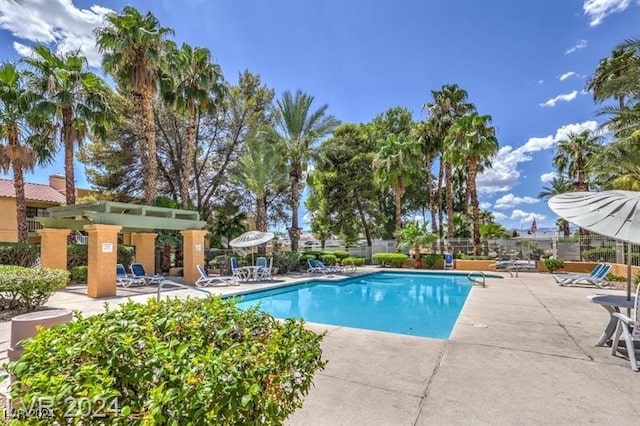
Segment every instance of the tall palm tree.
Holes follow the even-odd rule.
[[[557,145],[555,154],[552,160],[560,175],[566,174],[568,178],[573,180],[573,191],[588,191],[590,183],[591,165],[590,159],[601,150],[600,141],[601,137],[593,134],[587,130],[580,133],[570,132],[565,139],[560,140]]]
[[[399,137],[394,134],[390,134],[386,139],[379,141],[379,149],[373,158],[374,179],[380,186],[393,188],[395,211],[394,209],[396,244],[398,248],[401,242],[399,235],[402,225],[402,201],[407,187],[414,177],[418,174],[418,170],[421,166],[420,152],[420,148],[416,140],[407,136],[403,136]]]
[[[257,139],[252,139],[248,141],[245,152],[239,159],[233,174],[236,179],[241,182],[248,191],[254,196],[256,204],[256,229],[259,231],[267,231],[267,210],[269,202],[282,188],[283,184],[287,179],[287,174],[286,170],[283,166],[283,161],[276,149],[267,143]]]
[[[453,174],[452,165],[444,159],[444,152],[445,148],[444,139],[447,137],[449,130],[457,118],[475,109],[474,105],[468,102],[468,96],[466,91],[454,84],[452,85],[443,85],[440,91],[432,91],[433,101],[424,105],[424,109],[429,113],[429,119],[433,124],[435,137],[442,141],[439,145],[440,151],[440,160],[438,182],[438,191],[439,205],[446,203],[446,210],[447,216],[452,217],[454,210],[453,205],[454,201],[453,190]],[[442,228],[443,224],[442,211],[439,212],[439,234],[442,238]],[[453,229],[450,226],[447,233],[448,240],[453,238]],[[442,191],[442,184],[443,178],[445,191]]]
[[[327,115],[328,105],[324,105],[312,112],[311,108],[314,97],[299,91],[294,94],[287,90],[277,102],[274,113],[275,123],[272,134],[281,146],[288,164],[290,184],[292,220],[289,230],[292,251],[298,250],[298,244],[300,236],[299,220],[298,216],[300,198],[303,182],[303,175],[307,168],[307,164],[316,148],[315,145],[319,140],[328,135],[338,126],[339,121],[331,115]]]
[[[600,103],[610,98],[616,98],[620,108],[625,108],[625,98],[629,95],[636,93],[640,83],[640,57],[636,54],[637,49],[626,45],[614,49],[610,57],[601,59],[595,72],[587,81],[586,89],[593,93],[593,100]]]
[[[24,171],[31,171],[36,164],[45,164],[52,161],[54,153],[53,145],[51,139],[51,128],[44,115],[34,108],[39,98],[37,94],[27,89],[21,74],[13,63],[5,63],[0,66],[0,169],[6,172],[12,169],[16,201],[16,216],[19,242],[28,242],[28,230],[26,216],[26,208]]]
[[[498,142],[495,136],[495,129],[491,125],[491,115],[480,115],[475,111],[471,113],[457,118],[451,127],[445,142],[449,146],[445,153],[445,160],[462,167],[467,170],[467,186],[472,213],[473,231],[474,255],[479,255],[481,249],[480,220],[480,210],[476,182],[478,173],[491,166],[491,158],[498,153]]]
[[[541,192],[540,192],[537,197],[548,201],[553,196],[573,191],[573,182],[564,175],[560,175],[553,178],[549,186],[543,187]],[[569,236],[570,234],[569,222],[564,219],[560,218],[559,223],[559,227],[564,236]]]
[[[162,27],[156,17],[149,11],[145,16],[131,6],[125,6],[121,14],[112,14],[106,17],[107,25],[96,29],[97,45],[103,56],[103,69],[113,76],[122,89],[130,91],[134,107],[134,116],[139,147],[144,166],[144,181],[145,203],[151,205],[156,195],[157,167],[155,131],[153,108],[154,97],[157,91],[161,65],[161,57],[166,46],[166,37],[174,32],[170,28]]]
[[[200,47],[194,47],[183,43],[180,49],[170,49],[166,57],[166,71],[162,81],[163,94],[167,102],[176,107],[177,111],[187,118],[186,140],[183,158],[180,189],[182,209],[188,208],[190,199],[189,185],[193,172],[197,146],[197,128],[200,115],[205,112],[212,112],[219,101],[222,97],[226,87],[224,84],[220,66],[212,62],[210,50]]]
[[[103,80],[94,73],[89,71],[86,58],[77,52],[73,52],[63,55],[54,53],[45,45],[37,45],[33,48],[34,56],[22,58],[32,69],[26,73],[31,87],[42,98],[36,107],[51,116],[55,126],[59,128],[61,145],[64,149],[65,185],[66,205],[74,205],[76,199],[74,165],[74,153],[76,145],[81,145],[89,130],[99,137],[105,136],[107,124],[115,119],[110,103],[110,90]]]
[[[435,181],[434,176],[431,172],[433,164],[438,155],[441,151],[441,147],[443,140],[438,138],[437,132],[433,121],[426,120],[417,124],[414,129],[413,132],[420,145],[422,153],[424,166],[427,180],[425,184],[428,193],[429,207],[431,218],[431,222],[432,234],[438,235],[438,225],[436,217],[439,207],[439,189]]]

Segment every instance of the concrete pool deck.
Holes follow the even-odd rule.
[[[328,332],[323,342],[323,358],[329,361],[324,371],[316,374],[313,387],[301,408],[289,418],[287,425],[428,425],[432,424],[461,425],[496,425],[585,424],[640,425],[640,373],[632,372],[626,359],[610,356],[610,348],[594,346],[609,318],[603,307],[588,302],[586,296],[592,294],[624,294],[619,290],[603,290],[590,287],[559,287],[548,274],[522,273],[516,278],[503,273],[504,279],[487,279],[487,288],[473,287],[449,341],[315,324],[309,324],[310,329]],[[72,288],[54,294],[47,306],[81,310],[87,314],[102,313],[104,300],[89,299],[78,290]],[[244,284],[238,287],[211,287],[210,291],[219,294],[271,286],[267,284]],[[0,323],[0,364],[6,360],[6,349],[10,322]],[[200,297],[200,293],[187,290],[175,290],[166,295]],[[136,294],[132,300],[143,301],[156,293]],[[307,273],[284,281],[310,278]],[[126,298],[118,297],[108,301],[114,305]]]

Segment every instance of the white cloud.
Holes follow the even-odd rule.
[[[573,76],[578,76],[575,72],[571,71],[570,71],[566,73],[565,73],[560,76],[559,75],[559,80],[562,81],[563,81]]]
[[[545,173],[540,176],[540,181],[544,183],[548,183],[553,181],[553,179],[557,177],[557,173],[555,172],[547,172],[549,173]]]
[[[586,48],[588,44],[588,41],[584,39],[580,39],[574,46],[570,48],[565,51],[565,55],[567,55],[575,52],[582,49]]]
[[[544,80],[540,79],[538,82],[539,86],[540,85],[544,83]]]
[[[484,202],[480,202],[479,206],[481,210],[487,210],[492,207],[492,203],[491,202],[483,201]]]
[[[522,197],[516,196],[510,193],[503,196],[494,202],[494,207],[497,209],[505,209],[514,207],[521,204],[534,204],[539,202],[539,199],[527,196]]]
[[[492,214],[494,218],[494,220],[499,221],[503,221],[508,218],[508,216],[500,212],[492,212]]]
[[[14,49],[23,57],[31,57],[34,53],[32,48],[23,44],[14,41],[13,44]]]
[[[498,154],[492,160],[492,167],[478,176],[477,183],[479,192],[484,193],[504,192],[510,190],[518,181],[521,175],[517,164],[530,161],[534,158],[529,154],[548,149],[554,146],[556,142],[565,138],[570,132],[579,133],[583,131],[595,131],[598,127],[598,123],[592,120],[579,123],[574,123],[563,126],[556,131],[555,135],[550,135],[543,137],[532,137],[523,145],[515,149],[509,145],[502,146],[499,150]]]
[[[524,223],[529,222],[533,222],[533,220],[540,221],[545,220],[546,216],[542,214],[533,212],[526,212],[522,210],[518,209],[514,209],[511,214],[509,218],[512,220],[516,220]]]
[[[587,15],[590,20],[590,26],[596,26],[600,24],[604,18],[611,14],[622,12],[631,4],[631,0],[585,0],[583,7],[584,14]]]
[[[101,57],[95,44],[94,29],[104,24],[104,17],[113,10],[95,4],[88,9],[75,8],[71,0],[30,0],[22,2],[14,2],[0,1],[0,28],[8,31],[16,38],[32,42],[40,42],[55,46],[58,53],[61,53],[78,50],[86,57],[91,66],[96,67],[101,64]],[[19,54],[23,54],[27,46],[21,43],[14,43],[14,47]]]
[[[539,104],[540,107],[552,107],[556,105],[559,101],[569,102],[575,99],[579,91],[575,90],[571,92],[566,94],[561,94],[553,98],[549,99],[543,103]]]

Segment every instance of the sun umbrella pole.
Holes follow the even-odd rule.
[[[631,285],[632,265],[632,248],[631,243],[627,242],[627,301],[631,300]]]

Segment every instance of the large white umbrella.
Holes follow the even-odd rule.
[[[554,196],[548,202],[549,207],[557,214],[566,220],[592,232],[627,242],[627,296],[630,300],[631,284],[631,244],[640,244],[640,192],[620,190],[592,192],[571,192]]]
[[[229,242],[230,246],[236,248],[242,248],[253,247],[270,241],[274,238],[274,234],[270,232],[254,231],[249,231],[244,233],[238,237],[234,239]],[[253,250],[252,253],[253,256]]]

